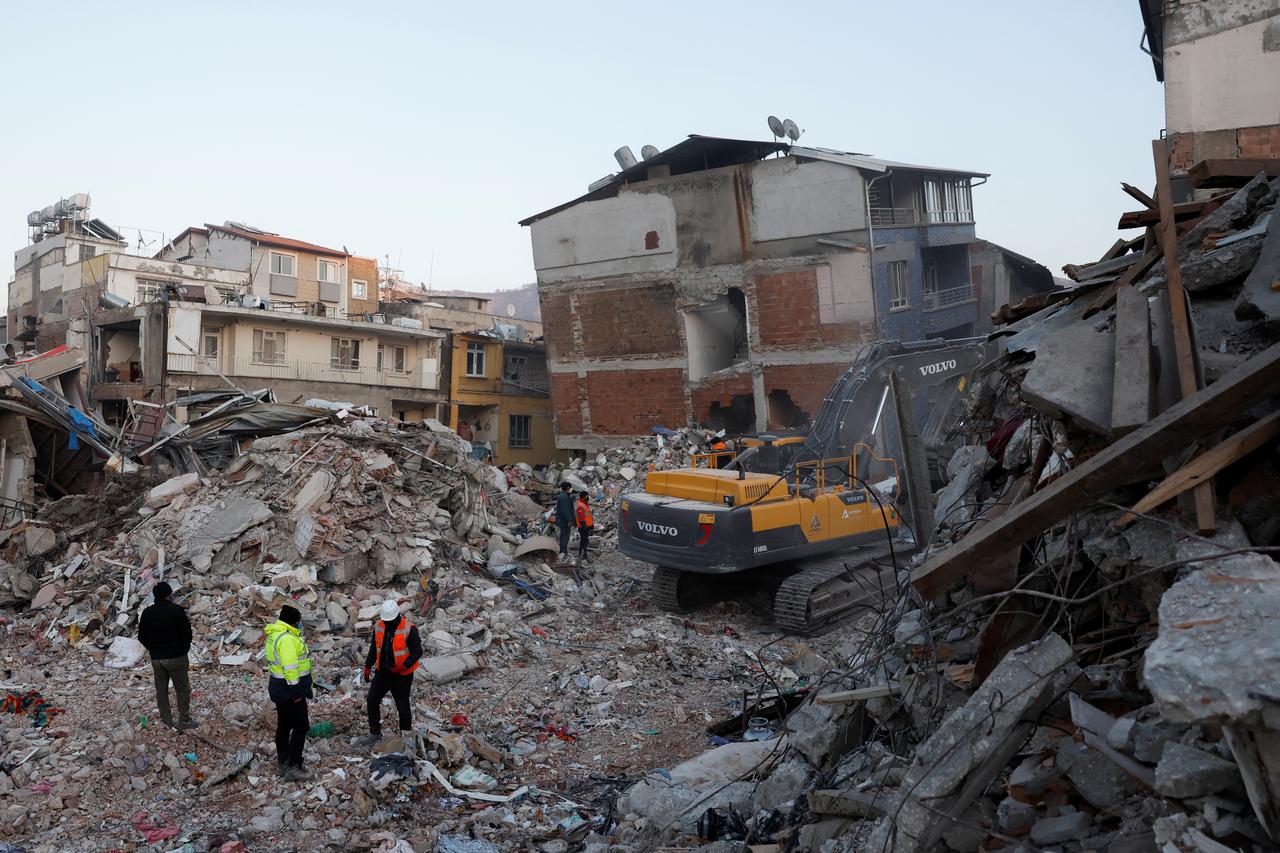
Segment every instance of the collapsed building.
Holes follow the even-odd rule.
[[[905,164],[854,153],[791,144],[695,136],[595,183],[587,194],[521,221],[530,228],[548,350],[558,447],[584,450],[626,441],[659,425],[676,428],[692,422],[733,432],[800,426],[816,413],[826,389],[862,346],[883,338],[966,337],[975,333],[977,301],[967,246],[975,240],[972,188],[987,177],[980,172]]]

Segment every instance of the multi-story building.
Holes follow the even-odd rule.
[[[1280,0],[1215,0],[1206,3],[1183,0],[1138,0],[1146,32],[1144,50],[1152,56],[1156,78],[1164,83],[1166,132],[1172,143],[1175,192],[1180,198],[1190,194],[1189,182],[1176,181],[1196,164],[1240,160],[1276,160],[1280,154]],[[1237,176],[1250,177],[1259,170],[1254,163]]]
[[[587,194],[528,218],[541,301],[559,448],[588,449],[628,440],[657,426],[678,427],[692,421],[736,431],[801,425],[816,412],[831,381],[851,362],[860,347],[879,338],[961,337],[974,333],[977,308],[966,245],[975,239],[971,188],[982,173],[897,163],[857,154],[769,142],[695,136],[592,185]]]
[[[472,431],[476,445],[491,450],[494,461],[501,465],[523,462],[535,465],[545,464],[556,455],[545,347],[509,327],[492,331],[454,332],[451,336],[451,344],[448,423],[457,429],[464,421]]]

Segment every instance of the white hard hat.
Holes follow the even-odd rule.
[[[381,606],[380,617],[383,621],[388,622],[394,621],[401,614],[397,603],[393,600],[386,600]]]

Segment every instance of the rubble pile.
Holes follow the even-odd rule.
[[[1276,632],[1280,498],[1275,389],[1280,334],[1273,282],[1280,280],[1280,217],[1274,217],[1280,182],[1262,177],[1202,205],[1200,220],[1179,225],[1179,258],[1190,303],[1189,331],[1204,390],[1182,393],[1178,380],[1177,330],[1170,325],[1168,271],[1134,240],[1096,264],[1069,268],[1077,286],[1002,309],[1001,351],[971,390],[964,426],[969,441],[946,464],[948,483],[933,496],[934,532],[927,547],[897,564],[898,590],[855,625],[814,643],[824,662],[798,702],[766,709],[778,736],[758,743],[731,743],[650,775],[619,798],[620,828],[588,839],[591,853],[685,845],[721,850],[885,851],[1010,849],[1215,851],[1272,849],[1280,840],[1280,632]],[[1194,489],[1214,477],[1206,518]]]

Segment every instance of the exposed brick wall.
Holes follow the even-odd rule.
[[[1197,161],[1209,159],[1247,159],[1280,157],[1280,124],[1275,125],[1171,134],[1172,146],[1171,168],[1175,176],[1185,174]]]
[[[378,284],[377,263],[375,259],[353,256],[348,258],[347,264],[348,276],[347,292],[348,303],[347,312],[349,316],[377,312]],[[366,299],[357,298],[352,282],[357,280],[364,281],[366,285]]]
[[[561,435],[579,435],[583,433],[583,425],[581,413],[581,400],[583,393],[583,384],[577,374],[567,373],[551,374],[551,396],[554,409],[556,432]]]
[[[765,274],[756,276],[756,299],[761,345],[765,347],[797,347],[861,342],[872,339],[875,330],[870,323],[821,323],[819,309],[816,269],[809,268],[781,273]]]
[[[577,314],[582,330],[584,357],[684,355],[676,324],[676,314],[673,288],[669,285],[656,285],[650,287],[604,290],[584,290],[577,293]],[[544,311],[544,324],[548,320]]]
[[[1275,125],[1264,127],[1242,128],[1238,131],[1238,144],[1241,158],[1265,158],[1280,157],[1280,125]]]
[[[775,389],[786,391],[792,401],[807,413],[811,418],[817,415],[827,391],[838,376],[849,367],[848,362],[838,364],[816,364],[768,366],[764,368],[763,377],[766,395]]]
[[[686,425],[687,419],[684,401],[683,370],[676,368],[620,371],[592,371],[587,374],[586,383],[590,407],[591,427],[594,434],[633,435],[647,434],[652,426],[659,424],[673,429]]]
[[[753,395],[752,378],[751,373],[740,373],[713,382],[702,384],[691,389],[692,418],[700,422],[706,422],[713,403],[718,403],[723,407],[728,407],[734,395]]]
[[[550,293],[540,293],[540,311],[543,324],[544,336],[547,346],[548,359],[552,361],[565,362],[575,359],[572,328],[573,320],[570,307],[570,295],[565,292]]]

